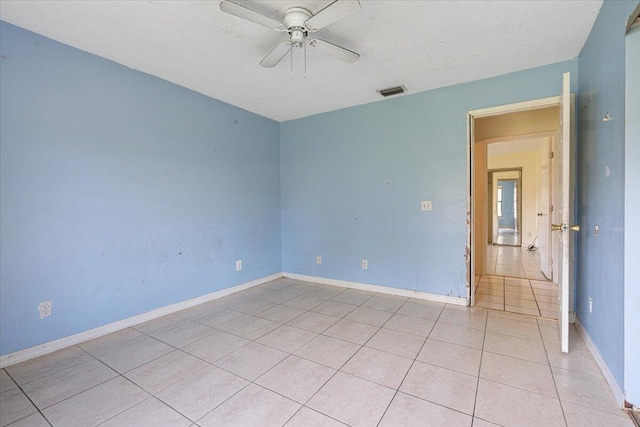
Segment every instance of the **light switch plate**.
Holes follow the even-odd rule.
[[[432,209],[432,201],[422,201],[421,204],[421,210],[424,211],[431,211]]]

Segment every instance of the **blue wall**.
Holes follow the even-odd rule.
[[[498,218],[499,227],[506,227],[515,228],[516,225],[515,220],[515,201],[514,192],[516,180],[498,180],[498,186],[501,186],[503,195],[502,200],[502,217]]]
[[[0,228],[1,238],[0,285],[0,351],[2,355],[281,271],[280,238],[279,123],[267,119],[1,22],[0,30],[1,75],[0,84]],[[37,304],[46,300],[53,300],[53,315],[42,320],[38,319]],[[243,271],[235,272],[235,259],[243,259]]]
[[[465,259],[467,208],[467,110],[560,95],[563,72],[570,71],[577,82],[577,59],[489,79],[467,83],[281,123],[282,241],[284,271],[387,286],[466,298],[466,263]],[[433,200],[433,211],[420,212],[420,200]],[[369,269],[361,270],[361,259],[369,259]],[[316,254],[324,256],[322,265],[315,264]]]
[[[579,121],[577,178],[579,183],[579,223],[584,231],[578,237],[576,304],[578,317],[614,375],[619,385],[623,386],[624,346],[623,338],[624,324],[624,263],[624,181],[625,53],[625,23],[638,1],[605,1],[579,58],[580,67],[578,101]],[[593,314],[588,313],[588,298],[593,297]],[[601,121],[608,111],[612,119],[607,122]],[[598,236],[594,236],[593,230],[597,224],[600,230]],[[610,175],[605,174],[608,166]]]

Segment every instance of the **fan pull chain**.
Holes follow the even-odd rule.
[[[293,75],[293,45],[292,48],[290,50],[290,74]]]
[[[304,43],[304,77],[306,80],[307,76],[307,41],[305,38]]]

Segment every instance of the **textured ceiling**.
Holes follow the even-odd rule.
[[[376,90],[403,84],[413,93],[576,58],[584,44],[603,1],[560,1],[401,1],[361,0],[362,10],[316,33],[318,37],[360,53],[361,59],[353,64],[345,63],[312,48],[307,51],[307,76],[305,80],[301,51],[294,52],[294,74],[290,75],[290,62],[287,57],[274,70],[261,67],[257,64],[275,45],[285,40],[285,35],[220,11],[218,1],[20,1],[1,0],[0,19],[78,48],[278,121],[282,121],[380,100]],[[278,17],[292,6],[303,6],[314,14],[332,2],[326,1],[246,1],[248,6]]]

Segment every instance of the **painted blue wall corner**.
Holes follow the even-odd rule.
[[[4,355],[281,271],[279,128],[278,123],[0,21],[0,50],[3,56],[0,67],[0,254],[0,354]],[[39,320],[37,303],[53,300],[53,316]],[[243,271],[235,272],[235,259],[243,259]]]

